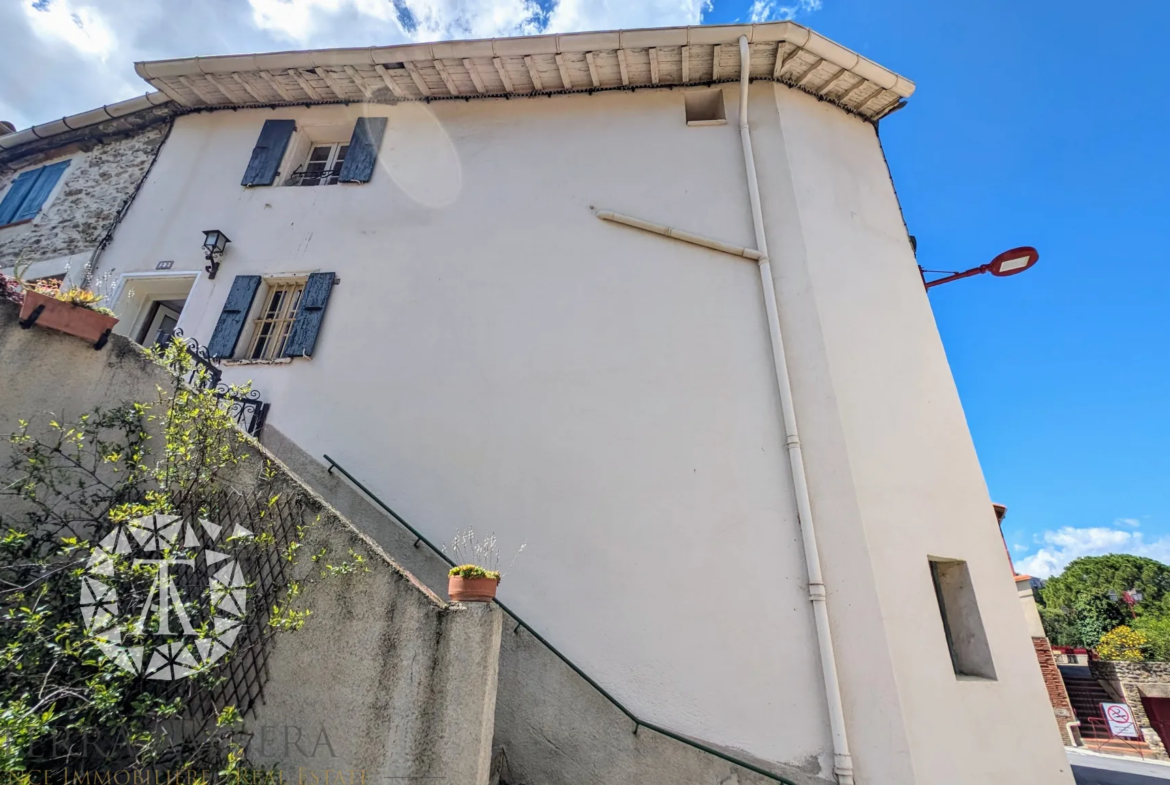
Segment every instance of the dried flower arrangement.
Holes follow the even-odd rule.
[[[458,601],[489,601],[494,597],[496,588],[503,575],[499,568],[500,556],[497,537],[493,534],[481,540],[471,528],[457,532],[450,544],[443,547],[443,553],[450,553],[458,564],[449,570],[449,593],[452,599]],[[520,546],[508,568],[512,566],[527,543]]]

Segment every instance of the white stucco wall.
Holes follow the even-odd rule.
[[[934,783],[1071,782],[1071,778],[1018,601],[978,460],[873,129],[797,92],[775,88],[777,147],[770,147],[762,184],[773,231],[781,320],[794,342],[795,384],[828,585],[861,781]],[[997,674],[994,681],[954,675],[929,571],[928,556],[967,561]],[[893,710],[901,711],[901,724],[887,721]],[[874,763],[890,767],[878,776]]]
[[[505,601],[589,674],[650,722],[764,759],[831,770],[827,719],[756,265],[598,221],[589,206],[615,210],[753,247],[733,87],[727,86],[727,126],[686,128],[681,91],[644,91],[536,99],[222,112],[182,117],[103,262],[129,272],[174,259],[174,270],[201,270],[202,229],[222,228],[232,239],[217,281],[199,276],[181,326],[206,343],[234,275],[335,271],[339,275],[313,359],[229,369],[227,379],[251,379],[273,405],[269,421],[313,455],[328,452],[431,538],[445,541],[461,526],[497,534],[507,550],[529,545],[500,588]],[[872,127],[787,88],[753,86],[753,135],[821,542],[859,783],[1070,782],[1020,614],[982,477]],[[243,190],[239,183],[263,119],[286,117],[321,125],[362,112],[390,117],[377,172],[367,185]],[[927,555],[968,560],[1000,681],[975,683],[955,679],[927,570]]]
[[[648,720],[777,761],[799,761],[826,753],[827,728],[780,429],[755,265],[603,223],[591,215],[590,205],[643,215],[750,245],[752,233],[735,126],[686,128],[681,91],[553,99],[370,107],[391,117],[376,173],[369,185],[245,190],[238,185],[263,119],[341,116],[343,107],[205,114],[183,117],[103,262],[121,270],[151,269],[158,259],[175,259],[175,270],[201,268],[202,229],[222,228],[232,239],[217,280],[198,282],[183,328],[206,342],[235,274],[333,270],[339,274],[313,360],[231,370],[229,376],[252,379],[273,407],[269,421],[311,453],[330,453],[433,539],[448,540],[460,526],[497,534],[507,550],[528,546],[500,589],[502,598],[583,669]]]

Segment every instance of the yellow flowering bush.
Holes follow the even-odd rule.
[[[1140,661],[1144,660],[1142,649],[1148,645],[1149,639],[1143,632],[1132,629],[1126,625],[1121,625],[1101,636],[1096,651],[1101,658],[1107,660],[1134,661]]]

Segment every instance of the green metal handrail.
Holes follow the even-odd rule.
[[[515,634],[521,627],[534,637],[573,671],[609,701],[634,723],[634,734],[641,726],[776,782],[786,785],[797,785],[790,780],[674,732],[642,720],[571,661],[502,602],[496,598],[496,604],[516,622]],[[343,467],[326,454],[324,458],[330,464],[329,473],[336,469],[395,520],[416,537],[415,548],[422,542],[450,566],[457,566],[450,558]]]

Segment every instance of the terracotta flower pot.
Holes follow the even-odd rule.
[[[34,321],[27,326],[36,325],[79,337],[92,343],[101,344],[94,347],[100,349],[112,328],[120,321],[116,318],[33,291],[26,291],[20,314],[22,326],[40,306],[44,306]]]
[[[449,576],[449,586],[448,590],[451,601],[460,602],[491,602],[495,597],[499,581],[494,578],[466,578],[459,576]]]

